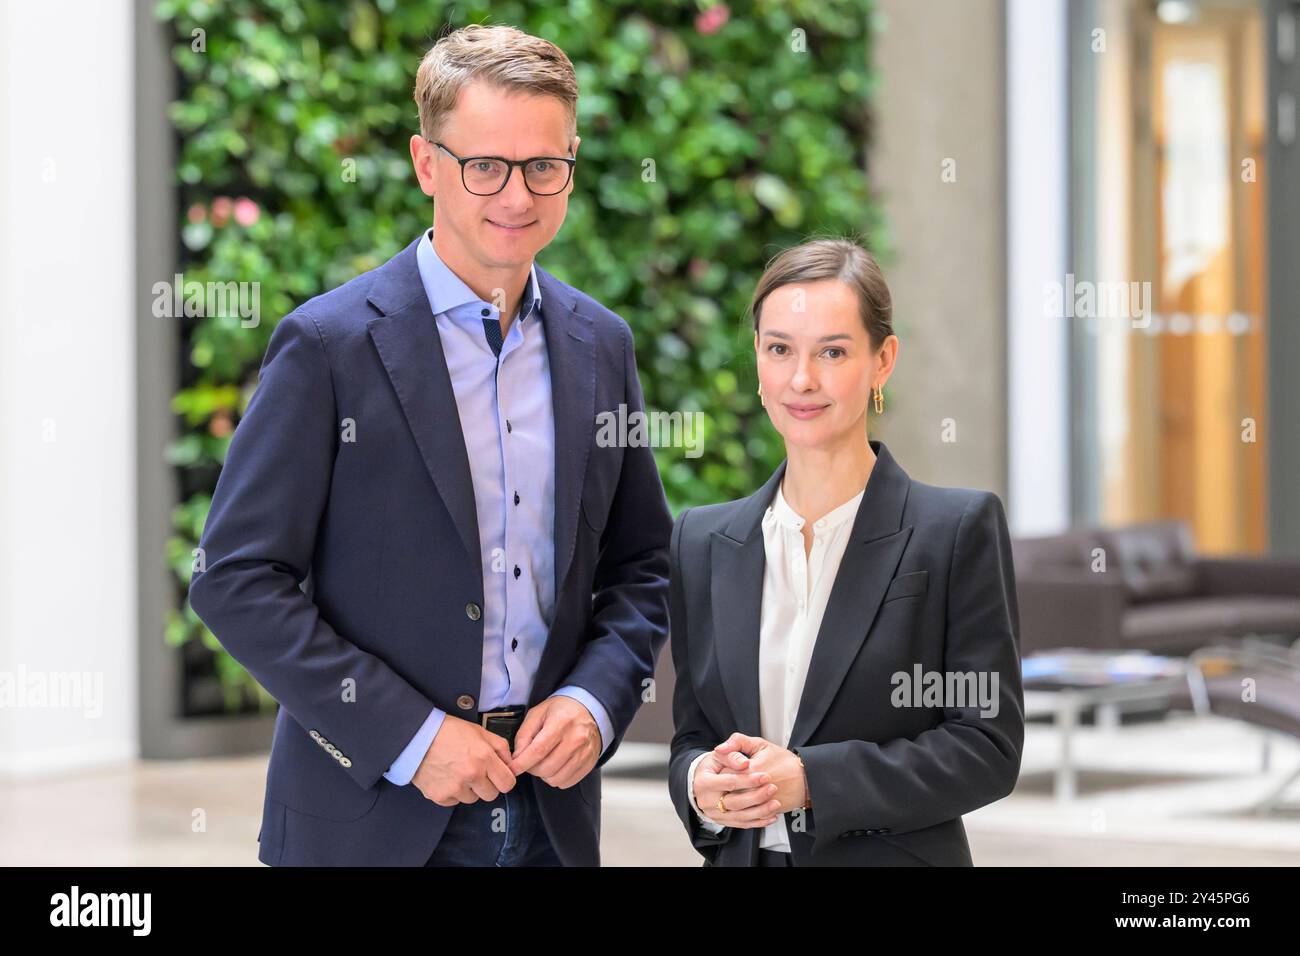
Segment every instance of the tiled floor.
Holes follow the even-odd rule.
[[[1010,797],[964,817],[977,865],[1300,865],[1300,783],[1291,791],[1289,807],[1259,819],[1248,811],[1254,801],[1300,765],[1300,745],[1288,740],[1274,746],[1271,774],[1259,773],[1259,736],[1237,723],[1178,715],[1162,722],[1130,724],[1114,731],[1081,728],[1075,750],[1082,772],[1077,800],[1063,805],[1051,796],[1051,772],[1058,739],[1048,726],[1029,726],[1020,784]],[[266,757],[146,763],[59,778],[0,782],[0,865],[255,865]],[[700,860],[688,845],[667,796],[658,750],[628,747],[617,755],[614,769],[605,774],[602,836],[605,865],[695,866]]]

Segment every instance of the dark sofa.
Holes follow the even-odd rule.
[[[1058,648],[1141,650],[1164,654],[1185,655],[1211,642],[1255,636],[1300,637],[1300,560],[1285,558],[1233,558],[1197,556],[1187,524],[1177,521],[1157,521],[1117,528],[1080,528],[1058,535],[1012,540],[1021,623],[1022,655]]]

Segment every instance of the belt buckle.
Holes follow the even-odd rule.
[[[514,739],[517,732],[522,723],[523,714],[508,710],[487,712],[480,714],[480,721],[482,726],[506,740],[512,751],[514,747]],[[515,722],[508,727],[508,731],[504,733],[488,728],[488,721],[493,718],[516,718]]]
[[[495,717],[517,717],[521,715],[509,710],[502,711],[484,712],[480,714],[480,721],[482,726],[486,728],[488,719]]]

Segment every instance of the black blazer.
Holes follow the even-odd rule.
[[[880,441],[869,441],[877,456],[818,633],[789,746],[803,759],[813,808],[786,816],[794,865],[972,865],[961,815],[1008,795],[1018,778],[1024,731],[1017,604],[1007,521],[999,497],[987,491],[933,486],[911,480]],[[785,471],[784,461],[759,491],[745,499],[684,510],[675,522],[670,547],[670,630],[675,674],[670,779],[672,801],[705,865],[753,866],[757,861],[761,828],[728,828],[715,835],[701,826],[686,794],[686,773],[694,758],[736,732],[760,735],[758,655],[765,554],[761,520]],[[997,677],[997,713],[982,717],[978,699],[930,701],[933,706],[894,706],[897,671],[914,677],[916,666],[927,672],[984,672],[988,688]]]

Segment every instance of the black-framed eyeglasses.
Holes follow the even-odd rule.
[[[428,140],[460,164],[463,187],[472,194],[482,196],[495,195],[505,188],[514,167],[522,168],[526,188],[535,195],[545,196],[559,194],[569,185],[576,159],[569,157],[535,157],[524,160],[513,160],[495,156],[483,156],[459,157],[439,141]]]

